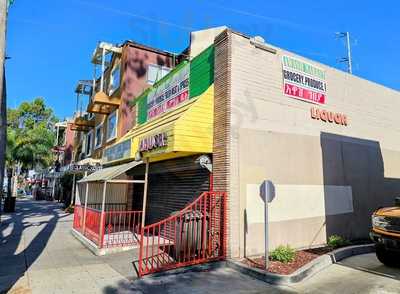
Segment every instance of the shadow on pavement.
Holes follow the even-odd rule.
[[[366,254],[351,257],[340,262],[338,262],[339,265],[361,271],[371,274],[383,277],[390,278],[395,280],[400,281],[400,265],[396,268],[386,266],[381,263],[376,257],[374,253]]]
[[[60,213],[64,214],[61,210],[61,204],[45,201],[34,201],[23,198],[17,200],[15,213],[3,214],[0,226],[0,293],[5,293],[14,286],[45,249],[46,245],[54,230],[59,219],[66,217],[69,214],[60,215]],[[27,247],[23,246],[26,240],[22,240],[26,231],[40,226],[45,226],[32,239]]]
[[[108,286],[103,289],[103,294],[126,293],[180,293],[184,294],[191,293],[281,293],[285,294],[292,293],[298,293],[293,290],[285,287],[281,287],[273,286],[261,281],[249,277],[227,268],[217,268],[217,269],[198,271],[192,271],[176,274],[166,274],[154,276],[150,276],[132,281],[122,281],[113,286]]]

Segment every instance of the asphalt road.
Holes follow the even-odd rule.
[[[400,269],[389,268],[382,265],[376,258],[374,254],[366,254],[355,256],[333,265],[302,282],[288,287],[279,287],[267,284],[244,275],[229,269],[218,269],[207,272],[195,273],[190,273],[153,278],[147,278],[137,281],[132,284],[121,285],[120,290],[128,292],[133,291],[144,293],[239,293],[334,293],[347,294],[358,293],[362,294],[371,293],[400,293]]]
[[[351,293],[400,293],[400,268],[389,268],[383,265],[375,258],[375,253],[360,255],[351,257],[329,267],[303,282],[294,286],[295,290],[301,293],[340,293],[344,294]]]

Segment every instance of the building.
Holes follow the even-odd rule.
[[[400,191],[400,139],[399,132],[400,118],[397,114],[400,98],[399,92],[307,59],[253,38],[228,30],[216,37],[214,46],[216,52],[215,67],[215,112],[226,113],[214,121],[214,138],[223,137],[226,141],[214,141],[214,167],[215,189],[228,190],[230,202],[229,226],[230,230],[230,249],[232,257],[259,254],[263,252],[263,207],[258,193],[261,180],[268,179],[275,183],[276,196],[269,206],[270,240],[272,248],[280,244],[289,244],[295,248],[317,246],[325,243],[330,235],[337,234],[350,239],[367,239],[370,228],[370,215],[377,207],[391,204]]]
[[[113,45],[102,41],[95,49],[91,61],[94,67],[94,75],[92,80],[79,80],[75,90],[77,95],[76,100],[76,109],[74,117],[74,127],[76,131],[74,157],[75,163],[88,157],[99,161],[102,157],[104,148],[111,145],[127,133],[135,125],[135,107],[131,107],[129,103],[132,99],[140,94],[147,88],[167,74],[178,63],[178,56],[130,41],[126,41],[123,45]]]
[[[53,151],[55,155],[55,161],[59,167],[67,165],[72,162],[72,154],[74,143],[74,132],[72,129],[72,121],[68,119],[61,122],[56,123],[55,125],[56,137],[56,141],[53,147]]]
[[[366,239],[370,228],[370,216],[375,207],[389,205],[400,191],[400,117],[395,114],[400,105],[400,93],[396,91],[302,57],[269,44],[259,37],[252,38],[223,27],[191,33],[191,43],[180,63],[164,77],[129,101],[135,111],[135,120],[126,132],[103,150],[102,161],[104,169],[80,180],[80,198],[103,200],[94,227],[87,237],[99,243],[108,241],[115,230],[106,217],[107,205],[124,205],[125,211],[140,213],[140,219],[130,231],[133,238],[140,238],[141,274],[229,255],[233,258],[264,254],[264,205],[259,194],[260,186],[264,180],[271,180],[275,188],[275,197],[268,206],[271,248],[286,243],[296,248],[313,247],[325,244],[329,235],[338,234],[350,239]],[[177,252],[184,234],[176,235],[176,228],[182,225],[182,218],[189,221],[187,227],[193,234],[196,222],[201,221],[201,245],[192,249],[192,254]],[[158,248],[156,254],[143,256],[150,237],[164,243],[164,249]],[[83,204],[78,213],[76,228],[82,231],[86,212]],[[167,256],[167,260],[153,268],[153,262],[156,256]],[[185,242],[192,244],[193,239],[185,237]],[[165,239],[170,246],[165,251]],[[119,185],[118,192],[112,185]]]

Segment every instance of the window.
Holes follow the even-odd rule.
[[[107,142],[113,139],[117,136],[117,114],[115,110],[114,112],[109,115],[107,119]]]
[[[58,131],[57,137],[58,141],[57,142],[57,146],[65,146],[66,142],[66,132],[65,128],[59,128]]]
[[[120,84],[120,64],[117,64],[111,72],[110,78],[109,91],[109,95],[111,95],[119,88]]]
[[[97,148],[101,147],[103,139],[103,125],[102,123],[97,126],[96,125],[95,132],[95,148]]]
[[[162,66],[160,65],[150,64],[148,65],[147,78],[147,83],[151,85],[152,85],[156,82],[161,79],[171,71],[171,69],[167,67]]]
[[[89,131],[86,137],[85,151],[86,155],[90,156],[92,151],[93,134],[93,131]]]

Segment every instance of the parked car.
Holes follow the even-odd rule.
[[[372,218],[372,229],[370,233],[371,239],[375,242],[376,248],[376,255],[379,261],[388,266],[400,266],[400,197],[396,197],[395,206],[391,207],[386,207],[380,208],[373,213]]]

